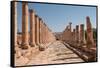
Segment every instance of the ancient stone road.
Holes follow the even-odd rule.
[[[73,51],[72,51],[65,46],[64,44],[59,41],[57,41],[52,44],[48,46],[49,47],[45,49],[47,50],[41,52],[36,56],[34,57],[33,55],[33,58],[26,64],[29,65],[35,65],[48,64],[61,63],[72,63],[79,62],[83,62],[85,61],[81,59],[77,54],[73,53]]]
[[[67,25],[64,31],[59,33],[60,32],[53,33],[51,29],[48,28],[48,26],[42,18],[35,12],[34,13],[34,9],[32,9],[28,8],[28,3],[26,2],[22,2],[22,32],[18,32],[17,29],[18,28],[17,23],[18,25],[17,18],[17,7],[16,9],[17,3],[15,2],[12,3],[12,8],[11,8],[13,11],[11,16],[12,20],[12,26],[14,26],[12,33],[14,42],[13,41],[12,44],[14,43],[15,48],[14,49],[12,45],[12,51],[13,49],[12,55],[15,58],[11,61],[13,62],[13,61],[15,62],[15,66],[19,66],[34,65],[50,64],[63,63],[72,63],[81,62],[85,62],[85,60],[81,59],[84,55],[86,59],[86,61],[96,61],[96,56],[97,58],[95,51],[96,53],[96,40],[97,38],[94,39],[93,36],[94,34],[91,22],[89,16],[86,17],[86,30],[83,28],[85,27],[84,24],[75,25],[77,26],[73,29],[72,28],[71,23],[70,21],[68,27]],[[66,42],[70,44],[70,46],[66,45],[64,45],[64,42]],[[50,44],[51,42],[55,42],[54,43]],[[81,55],[80,57],[78,56],[79,54]],[[74,49],[74,53],[72,50]],[[13,54],[14,51],[15,52],[14,55]],[[30,29],[29,27],[30,24]],[[61,40],[59,41],[56,40]],[[59,42],[61,41],[62,41],[63,42]],[[77,55],[76,53],[77,50]],[[73,49],[71,49],[72,47]],[[96,33],[95,34],[96,36]],[[51,45],[48,45],[49,44]]]

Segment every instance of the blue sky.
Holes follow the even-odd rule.
[[[53,32],[61,32],[65,29],[69,22],[72,22],[72,28],[76,28],[74,27],[78,24],[83,24],[81,23],[85,24],[86,27],[86,16],[89,16],[93,27],[96,27],[96,7],[82,6],[78,6],[66,5],[48,4],[32,3],[28,3],[28,8],[31,9],[35,10],[37,15],[43,19],[43,20],[47,25]],[[17,10],[18,14],[18,19],[17,17],[18,21],[18,29],[21,33],[22,23],[21,25],[22,19],[22,3],[20,2],[18,2]]]

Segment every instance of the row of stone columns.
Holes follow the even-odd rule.
[[[62,40],[65,41],[70,42],[71,39],[72,41],[72,30],[71,23],[72,25],[71,21],[69,24],[63,32],[62,35]]]
[[[76,25],[76,27],[77,28],[73,29],[73,35],[72,38],[73,36],[73,41],[80,46],[81,45],[86,44],[85,35],[84,24],[79,24],[81,25]]]
[[[55,36],[53,34],[49,29],[45,23],[43,21],[38,15],[36,15],[35,11],[32,9],[29,10],[28,7],[28,3],[26,2],[22,2],[22,42],[20,47],[23,49],[28,49],[31,45],[31,47],[35,46],[39,46],[37,47],[41,48],[41,45],[45,45],[46,44],[54,41],[55,40]],[[14,32],[15,30],[14,34],[15,40],[14,38],[15,42],[16,45],[18,40],[17,39],[18,34],[17,36],[17,11],[16,2],[12,3],[14,4],[13,11],[14,9],[13,13],[14,17],[13,15],[14,20],[13,18],[14,28]],[[30,32],[29,29],[29,23],[30,25]]]
[[[22,2],[22,44],[21,44],[22,46],[20,47],[24,48],[28,48],[29,43],[32,47],[33,46],[42,44],[46,44],[47,42],[54,41],[55,39],[54,35],[53,34],[47,26],[40,17],[35,14],[35,11],[31,10],[33,9],[29,10],[28,8],[28,4],[26,2]],[[84,24],[81,24],[79,29],[79,25],[76,25],[76,27],[73,31],[72,33],[72,31],[71,24],[73,23],[69,23],[69,24],[64,31],[61,37],[62,37],[62,40],[64,40],[68,42],[75,41],[73,42],[80,43],[84,43],[86,41],[87,44],[94,44],[93,33],[91,24],[90,19],[91,18],[87,17],[86,18],[87,29],[86,30],[87,38],[85,38],[84,28]],[[16,46],[17,44],[17,2],[14,2],[13,5],[13,9],[14,11],[12,12],[13,18],[12,16],[13,20],[11,21],[13,21],[15,29],[14,27],[14,38],[15,36],[14,42]],[[29,24],[28,21],[29,23],[28,14],[30,17],[30,41],[29,38],[29,33],[28,28]]]
[[[62,35],[62,40],[64,40],[66,42],[71,43],[75,43],[80,46],[82,46],[84,44],[88,45],[87,46],[87,48],[89,48],[93,47],[94,43],[93,34],[92,26],[90,20],[90,19],[87,15],[86,20],[86,35],[87,35],[85,38],[85,33],[84,24],[76,25],[76,26],[75,30],[74,28],[72,33],[71,28],[71,23],[69,23],[69,24],[65,30],[64,31]],[[68,29],[68,27],[69,27],[69,28]]]

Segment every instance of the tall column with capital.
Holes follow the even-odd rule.
[[[33,46],[31,47],[35,46],[35,22],[36,24],[35,16],[35,12],[31,9],[29,10],[30,14],[30,46]]]
[[[22,2],[22,47],[21,45],[22,49],[28,49],[29,41],[29,40],[28,37],[29,39],[28,34],[29,36],[28,27],[28,4],[26,2]]]
[[[36,14],[36,45],[39,45],[39,18]]]

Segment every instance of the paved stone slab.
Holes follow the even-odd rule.
[[[58,41],[56,42],[52,43],[54,44],[49,45],[49,47],[44,51],[43,51],[35,57],[31,59],[29,63],[27,64],[30,65],[35,65],[48,64],[62,63],[72,63],[81,62],[85,62],[76,54],[72,52],[74,51],[69,50],[71,49],[66,48],[66,46],[60,42]]]

